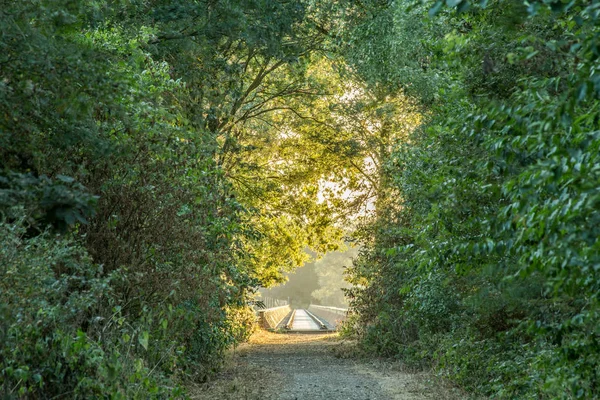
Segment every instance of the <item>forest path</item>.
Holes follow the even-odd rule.
[[[338,334],[280,334],[261,331],[253,335],[249,343],[240,347],[232,354],[227,367],[216,379],[206,384],[198,386],[192,390],[192,399],[281,400],[308,400],[317,399],[340,400],[411,400],[434,399],[463,399],[464,395],[446,388],[442,388],[437,380],[424,373],[411,373],[403,371],[393,364],[377,360],[360,360],[340,357],[352,350],[352,346],[340,340]]]

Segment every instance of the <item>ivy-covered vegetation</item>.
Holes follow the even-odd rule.
[[[421,367],[432,367],[465,388],[502,399],[598,398],[600,394],[600,63],[600,3],[593,1],[450,0],[420,3],[405,1],[144,0],[0,0],[0,392],[3,398],[172,398],[184,396],[187,382],[206,380],[219,366],[225,349],[244,340],[251,333],[253,292],[285,281],[285,273],[352,240],[362,249],[348,272],[348,297],[355,314],[348,326],[365,348]]]

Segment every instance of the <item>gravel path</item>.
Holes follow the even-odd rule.
[[[332,348],[336,343],[328,339],[332,335],[312,334],[289,335],[280,343],[255,344],[247,357],[247,361],[251,365],[272,370],[275,374],[279,375],[281,386],[270,387],[264,398],[275,400],[325,399],[334,400],[348,399],[357,400],[382,400],[390,398],[384,391],[378,381],[372,376],[361,369],[351,360],[336,358]],[[404,399],[418,399],[418,397],[404,397]]]
[[[250,342],[237,350],[230,365],[218,379],[201,387],[199,385],[191,396],[195,399],[277,400],[381,400],[464,399],[465,397],[446,388],[440,388],[439,383],[432,383],[427,374],[419,374],[404,372],[386,362],[360,360],[336,357],[344,347],[336,334],[278,334],[261,332],[253,336]]]

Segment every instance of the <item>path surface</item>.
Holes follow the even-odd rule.
[[[429,375],[404,372],[384,362],[374,361],[370,362],[336,357],[345,349],[336,334],[281,334],[261,332],[253,336],[250,343],[237,351],[226,371],[216,380],[202,386],[198,386],[192,394],[193,399],[280,400],[413,400],[432,399],[455,400],[466,398],[429,380]]]
[[[310,315],[303,309],[295,310],[293,323],[291,329],[297,331],[319,331],[320,327]]]
[[[354,362],[337,358],[333,354],[332,348],[335,344],[331,335],[307,335],[297,334],[269,340],[265,343],[255,344],[247,357],[248,363],[254,366],[271,369],[280,376],[280,384],[268,391],[266,398],[275,400],[316,399],[328,399],[333,400],[343,399],[380,400],[388,398],[375,378],[356,367]],[[404,397],[411,400],[416,397]]]

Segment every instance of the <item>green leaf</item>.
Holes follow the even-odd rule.
[[[138,341],[141,346],[146,350],[148,350],[149,337],[149,333],[146,331],[142,331],[138,336]]]
[[[581,101],[585,100],[587,93],[587,84],[585,83],[578,88],[577,93],[577,101],[579,102],[583,102]]]
[[[462,13],[468,11],[471,7],[471,3],[468,1],[464,0],[460,2],[457,8],[457,12],[460,13]]]
[[[59,175],[55,176],[61,181],[67,183],[71,183],[75,181],[75,179],[71,177],[59,174]]]
[[[539,51],[535,50],[537,51],[529,52],[531,53],[527,54],[526,59],[528,60],[536,56],[539,52]]]
[[[440,10],[444,3],[440,0],[438,0],[434,5],[428,12],[430,17],[432,17],[436,15]]]

